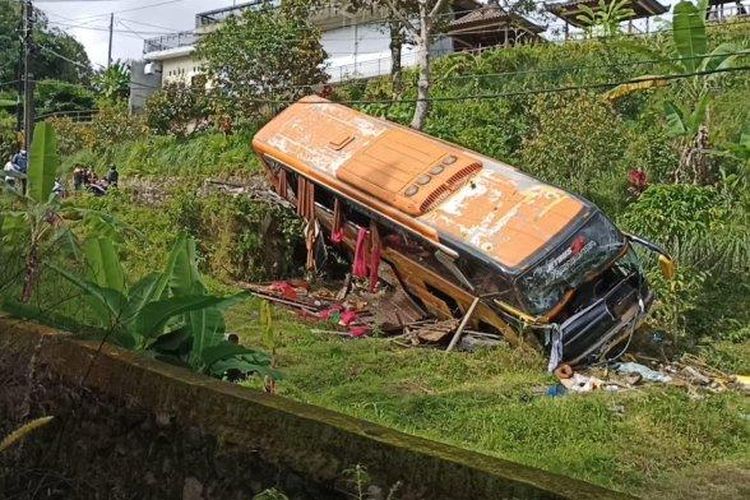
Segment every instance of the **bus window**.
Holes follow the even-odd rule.
[[[477,295],[487,295],[492,294],[494,298],[516,305],[519,303],[511,283],[498,270],[487,264],[469,255],[462,255],[457,261],[458,267],[474,287]]]
[[[263,160],[269,169],[271,174],[277,178],[282,172],[286,174],[286,182],[287,186],[286,193],[286,199],[290,201],[294,204],[296,204],[296,191],[298,183],[298,174],[284,164],[264,154]]]
[[[327,210],[333,212],[336,197],[333,192],[327,189],[322,187],[316,183],[315,186],[315,202],[322,207]]]
[[[439,260],[436,256],[437,249],[428,242],[404,229],[391,224],[379,224],[379,232],[384,246],[393,249],[397,251],[411,260],[450,280],[459,286],[463,285]]]

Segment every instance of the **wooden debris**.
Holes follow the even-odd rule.
[[[480,299],[479,297],[475,297],[468,309],[464,315],[446,350],[446,352],[452,351],[455,346],[460,338],[461,334],[466,326],[478,304]]]
[[[439,343],[449,336],[455,329],[458,325],[458,320],[453,319],[443,321],[429,320],[416,322],[405,326],[405,330],[417,343]]]

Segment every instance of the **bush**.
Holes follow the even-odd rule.
[[[145,107],[146,122],[153,132],[163,135],[169,133],[182,137],[186,136],[192,126],[193,131],[199,126],[200,122],[208,117],[209,111],[208,100],[203,85],[198,84],[190,85],[183,83],[170,83],[152,95],[147,101]]]
[[[36,88],[36,114],[39,116],[50,113],[73,111],[90,111],[96,108],[96,103],[95,98],[92,92],[86,88],[80,85],[54,80],[47,80],[39,81]]]
[[[294,212],[264,200],[255,200],[244,196],[234,197],[219,194],[200,199],[188,192],[174,200],[172,207],[177,223],[190,228],[191,233],[200,238],[207,260],[206,265],[214,276],[243,281],[264,281],[299,275],[303,270],[301,265],[304,261],[304,244],[302,238],[302,223]]]
[[[750,227],[747,210],[728,199],[713,187],[674,184],[650,186],[620,219],[621,226],[633,233],[645,236],[664,245],[677,259],[679,271],[675,282],[666,282],[660,276],[654,262],[651,262],[649,273],[652,284],[661,299],[661,304],[657,306],[654,316],[665,327],[671,328],[677,335],[690,332],[689,340],[696,343],[702,335],[720,338],[750,320]]]
[[[18,149],[18,138],[15,130],[16,122],[15,117],[9,114],[4,111],[0,110],[0,167],[2,167]]]
[[[523,141],[519,154],[524,170],[547,182],[569,189],[589,199],[611,214],[617,214],[621,209],[625,196],[628,166],[621,162],[630,141],[630,131],[612,109],[596,96],[591,94],[575,95],[558,94],[551,96],[542,96],[536,99],[531,111],[537,122],[532,133]]]

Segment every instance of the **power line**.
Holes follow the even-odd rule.
[[[750,70],[750,66],[741,66],[703,71],[640,78],[618,81],[566,86],[543,89],[539,89],[489,94],[480,94],[468,96],[453,96],[431,97],[422,101],[435,102],[461,101],[494,99],[527,95],[535,95],[584,90],[593,90],[605,88],[613,88],[620,85],[650,81],[668,81],[707,75]],[[416,103],[423,100],[416,99],[389,99],[367,100],[353,100],[330,102],[330,104],[347,104],[352,105]],[[292,104],[298,101],[284,100],[273,100],[251,99],[247,101],[259,104]],[[304,102],[303,104],[328,104],[325,102]]]
[[[112,14],[118,14],[137,11],[181,2],[186,0],[165,0],[155,3],[126,9],[122,9],[117,11],[113,11]],[[85,16],[81,18],[76,19],[76,21],[81,21],[100,18],[105,17],[112,13],[105,13],[89,16]]]
[[[651,81],[670,81],[715,74],[730,73],[750,70],[750,66],[742,66],[658,76],[654,76],[607,82],[598,82],[587,84],[573,85],[508,92],[487,94],[480,94],[465,96],[443,96],[431,97],[424,100],[430,102],[448,102],[497,99],[530,95],[539,95],[588,90],[596,90],[606,88],[613,88],[621,85]],[[365,100],[352,100],[321,102],[312,101],[308,102],[302,102],[291,100],[250,99],[246,101],[258,104],[286,105],[295,103],[304,104],[337,104],[356,105],[379,104],[413,104],[420,100],[415,98],[413,99],[387,99]],[[150,86],[142,84],[143,87],[149,88]]]
[[[89,70],[92,68],[78,61],[73,60],[49,47],[40,44],[36,45],[42,50],[51,54],[67,62],[83,69]],[[97,64],[98,66],[103,67],[103,65]]]
[[[703,55],[676,57],[667,57],[656,59],[639,60],[617,63],[589,64],[584,64],[561,66],[544,69],[538,69],[515,71],[511,71],[492,73],[478,73],[455,75],[453,76],[439,77],[434,81],[444,81],[468,79],[478,79],[503,76],[512,76],[528,74],[541,74],[554,73],[562,71],[585,69],[608,68],[617,68],[625,66],[638,66],[650,64],[657,64],[667,62],[676,62],[690,60],[700,60],[715,57],[713,54],[703,54]],[[750,57],[750,49],[739,51],[718,54],[722,56],[743,56]]]

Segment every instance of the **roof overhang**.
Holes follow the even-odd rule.
[[[494,30],[503,30],[507,28],[516,29],[522,28],[525,31],[537,34],[545,31],[546,27],[538,25],[526,18],[516,13],[510,13],[498,6],[485,6],[457,19],[450,23],[450,30],[447,34],[451,36],[460,35],[478,34]]]
[[[195,50],[195,46],[189,45],[191,46],[185,46],[147,53],[143,56],[146,61],[163,61],[186,56],[192,54]]]
[[[564,20],[569,24],[581,28],[585,26],[577,17],[583,13],[581,6],[586,6],[590,8],[595,12],[599,11],[599,4],[598,0],[575,0],[549,4],[545,4],[545,10]],[[663,14],[668,12],[668,6],[663,5],[656,0],[630,0],[621,7],[630,9],[635,13],[631,16],[626,17],[622,20],[640,19]]]

